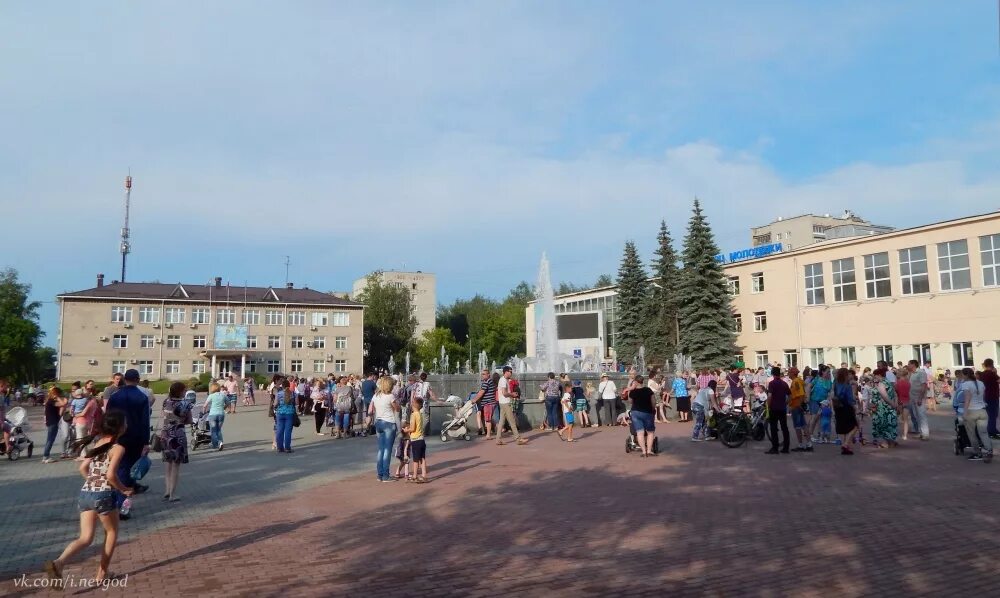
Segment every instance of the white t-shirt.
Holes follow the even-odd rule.
[[[617,389],[615,384],[612,380],[601,381],[598,390],[601,396],[605,401],[614,400],[617,395]]]
[[[985,409],[985,404],[983,395],[984,387],[981,382],[971,380],[967,380],[960,385],[963,392],[962,403],[963,407],[965,399],[970,399],[969,406],[969,410],[980,410]]]
[[[371,403],[374,411],[375,420],[392,423],[396,423],[396,413],[393,408],[393,404],[395,400],[392,394],[384,394],[378,393],[374,395]]]
[[[502,376],[498,381],[497,398],[498,404],[505,405],[512,403],[510,397],[505,394],[509,392],[509,380],[505,377]]]
[[[569,393],[563,393],[561,400],[561,404],[563,413],[570,413],[572,410],[572,395]]]
[[[714,398],[715,394],[710,388],[706,387],[698,392],[694,400],[694,403],[700,405],[707,410],[711,403],[711,399]]]

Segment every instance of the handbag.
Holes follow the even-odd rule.
[[[151,450],[158,453],[163,451],[162,439],[159,433],[154,432],[151,437],[150,444]]]
[[[73,419],[73,414],[69,411],[64,411],[62,415],[62,421],[63,421],[67,423],[71,423]]]
[[[293,416],[293,427],[299,427],[301,424],[301,420],[298,414],[299,413],[294,413]]]

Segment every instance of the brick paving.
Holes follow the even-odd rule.
[[[129,592],[138,596],[176,592],[209,595],[299,596],[324,595],[486,596],[499,594],[670,595],[747,596],[996,595],[1000,492],[1000,464],[971,463],[952,454],[950,433],[939,433],[929,442],[911,441],[895,451],[863,449],[854,457],[841,457],[835,446],[818,446],[816,454],[764,455],[765,444],[751,442],[739,449],[686,441],[689,427],[672,424],[658,430],[666,454],[649,460],[623,453],[623,429],[586,430],[575,444],[560,443],[554,435],[533,433],[530,445],[500,447],[481,441],[430,448],[432,484],[376,483],[368,453],[361,473],[224,509],[191,508],[185,524],[136,533],[119,546],[112,570],[128,577]],[[301,468],[300,461],[317,462],[318,449],[284,456],[253,448],[259,487],[282,483],[268,479]],[[67,566],[67,572],[82,575],[94,569],[93,559]],[[934,417],[937,431],[948,428],[947,419]],[[0,583],[0,593],[13,590],[9,581]],[[61,541],[69,541],[74,530],[66,527]],[[144,525],[141,518],[123,525]]]

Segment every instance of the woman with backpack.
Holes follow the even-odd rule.
[[[837,372],[834,385],[833,406],[835,420],[836,434],[841,437],[841,455],[854,455],[853,450],[848,446],[858,427],[855,410],[856,396],[856,391],[851,381],[851,371],[846,368],[839,368]]]

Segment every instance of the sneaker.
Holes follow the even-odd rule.
[[[700,442],[704,439],[698,438],[690,438],[691,442]]]
[[[810,445],[804,448],[804,452],[808,452],[810,453],[814,452],[814,448]]]
[[[793,452],[803,452],[806,450],[805,447],[799,446],[790,450]]]
[[[42,461],[43,464],[48,464],[53,463],[56,461],[54,459],[50,458],[44,458]]]
[[[974,454],[969,457],[968,456],[968,461],[984,461],[983,456],[982,456],[978,454]]]

